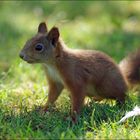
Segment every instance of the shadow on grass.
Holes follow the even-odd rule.
[[[70,120],[66,120],[65,118],[69,116],[69,111],[68,107],[63,109],[63,107],[58,106],[54,108],[51,109],[51,111],[44,114],[41,114],[39,108],[38,110],[38,106],[34,106],[34,108],[29,110],[28,106],[20,107],[14,111],[14,107],[11,111],[5,111],[2,109],[0,109],[0,129],[3,138],[7,136],[11,137],[11,133],[6,133],[12,131],[16,137],[22,135],[25,137],[40,138],[41,135],[43,139],[44,138],[46,137],[51,139],[60,138],[63,136],[67,136],[67,138],[80,137],[84,137],[87,131],[95,132],[93,131],[96,130],[101,129],[103,125],[105,127],[117,122],[123,117],[126,112],[127,111],[132,110],[136,103],[136,97],[133,101],[132,99],[128,97],[124,106],[120,108],[114,101],[110,101],[96,102],[92,101],[84,107],[80,117],[79,118],[77,124],[72,124]],[[19,108],[19,114],[15,113]]]
[[[123,109],[119,109],[118,106],[113,106],[109,104],[104,103],[102,104],[93,102],[88,108],[87,106],[84,108],[80,118],[79,119],[77,124],[72,124],[70,120],[65,121],[67,120],[63,119],[70,113],[63,111],[61,111],[57,109],[51,112],[47,112],[46,114],[42,115],[36,108],[30,111],[27,111],[27,108],[22,109],[22,110],[19,115],[15,115],[15,114],[12,110],[9,115],[5,113],[2,118],[1,122],[3,126],[7,125],[9,128],[6,129],[13,129],[11,130],[15,132],[15,134],[19,132],[19,130],[24,132],[24,131],[29,129],[32,132],[40,132],[45,136],[52,138],[60,137],[60,136],[63,132],[67,133],[67,131],[72,131],[73,134],[77,136],[78,135],[83,136],[86,130],[90,131],[91,126],[92,128],[96,127],[97,128],[101,126],[104,122],[108,123],[117,121],[116,120],[116,116],[123,116],[121,115],[125,113]],[[4,111],[0,110],[0,114],[4,114],[2,112]]]

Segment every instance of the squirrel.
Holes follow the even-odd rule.
[[[45,22],[41,22],[38,27],[38,31],[37,34],[27,41],[20,53],[20,57],[25,61],[29,63],[41,63],[44,67],[45,71],[48,81],[49,89],[48,98],[47,102],[44,107],[44,111],[46,111],[50,105],[53,105],[64,88],[66,88],[70,91],[71,103],[71,115],[75,117],[75,114],[80,114],[81,109],[84,103],[84,100],[86,96],[92,97],[96,100],[109,99],[113,99],[117,101],[117,103],[121,104],[125,102],[126,95],[129,85],[133,85],[139,83],[140,81],[139,66],[140,68],[140,51],[137,52],[123,59],[119,65],[115,63],[111,57],[104,53],[96,50],[71,49],[67,47],[60,36],[60,33],[58,28],[54,26],[49,31]]]

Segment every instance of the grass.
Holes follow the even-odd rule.
[[[43,115],[36,109],[46,103],[47,98],[48,88],[44,73],[40,65],[30,65],[19,59],[19,53],[27,39],[28,39],[37,32],[37,27],[40,21],[47,20],[49,28],[55,25],[59,26],[61,34],[68,47],[74,48],[95,49],[103,51],[112,57],[116,62],[120,62],[127,54],[139,47],[140,41],[139,39],[140,35],[140,29],[139,25],[140,21],[140,2],[137,1],[133,2],[115,2],[111,1],[107,2],[85,2],[87,1],[81,2],[68,2],[70,1],[62,2],[47,2],[43,1],[39,2],[25,1],[27,2],[19,1],[20,2],[0,1],[0,8],[1,9],[0,16],[1,17],[0,24],[0,100],[0,139],[47,139],[96,139],[140,139],[140,122],[139,117],[131,118],[123,124],[117,124],[118,121],[124,116],[125,112],[131,110],[135,105],[140,105],[139,94],[139,90],[136,91],[132,90],[129,91],[129,97],[126,101],[125,107],[120,109],[116,106],[114,101],[92,102],[89,105],[85,106],[77,124],[73,126],[69,120],[64,121],[64,118],[69,115],[70,105],[70,100],[68,96],[68,91],[65,90],[56,102],[56,107],[50,112]],[[81,9],[83,13],[81,15]]]

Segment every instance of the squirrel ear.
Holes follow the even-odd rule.
[[[57,27],[53,27],[49,32],[47,36],[48,40],[51,41],[52,45],[54,45],[55,46],[58,41],[59,37],[60,36],[59,31]]]
[[[38,33],[46,33],[47,31],[47,27],[45,22],[41,22],[38,27]]]

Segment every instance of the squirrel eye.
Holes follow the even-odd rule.
[[[44,49],[44,45],[39,43],[39,44],[36,45],[35,48],[36,51],[42,51]]]

